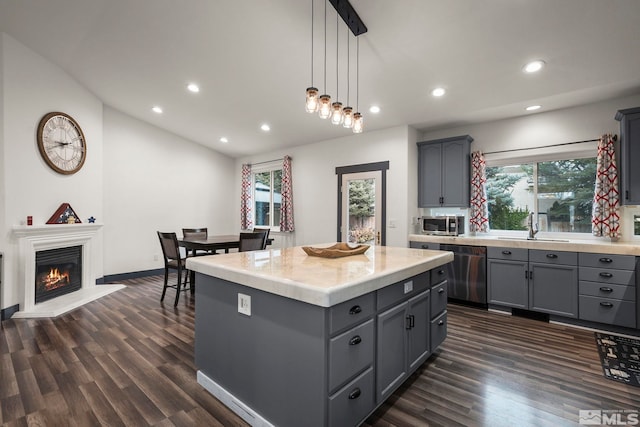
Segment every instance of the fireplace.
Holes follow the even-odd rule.
[[[68,247],[37,251],[36,256],[35,283],[35,304],[40,303],[53,298],[79,290],[82,286],[82,246]]]

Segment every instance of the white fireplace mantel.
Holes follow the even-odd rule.
[[[83,224],[53,224],[12,227],[13,236],[17,239],[19,252],[18,273],[18,279],[21,286],[21,295],[20,310],[12,316],[18,318],[47,317],[54,317],[115,291],[123,288],[125,285],[96,285],[96,273],[94,269],[94,258],[99,255],[95,248],[98,231],[102,228],[102,224],[89,223]],[[36,252],[51,249],[62,248],[82,245],[82,286],[80,290],[67,294],[36,304],[35,299],[35,272]]]

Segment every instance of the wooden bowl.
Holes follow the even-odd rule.
[[[307,255],[312,256],[328,258],[336,258],[362,254],[368,250],[370,246],[368,245],[360,245],[353,247],[344,242],[340,242],[326,248],[317,248],[306,246],[301,247]]]

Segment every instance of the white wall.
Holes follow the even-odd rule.
[[[300,146],[285,150],[238,159],[236,163],[236,188],[235,207],[240,205],[241,164],[246,163],[254,163],[281,158],[288,153],[292,158],[294,216],[296,230],[293,237],[282,245],[302,245],[335,242],[337,235],[337,176],[335,172],[336,167],[378,162],[389,161],[389,169],[387,173],[387,221],[395,220],[397,227],[387,229],[387,246],[407,246],[407,241],[408,171],[409,148],[415,145],[415,140],[408,142],[411,131],[406,125],[380,131],[368,132],[313,144]],[[236,226],[239,227],[239,213],[236,219]]]
[[[231,234],[238,231],[233,213],[237,211],[239,204],[230,205],[235,198],[234,188],[231,184],[234,171],[234,161],[226,156],[140,121],[106,106],[104,112],[104,206],[105,274],[125,273],[163,267],[162,255],[156,231],[175,232],[180,236],[182,228],[207,227],[210,234]]]

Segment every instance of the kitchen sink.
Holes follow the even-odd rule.
[[[504,237],[497,237],[497,239],[502,240],[508,240],[529,241],[533,241],[552,242],[569,242],[569,240],[565,239],[540,238],[529,239],[525,237],[506,237],[502,236]]]

